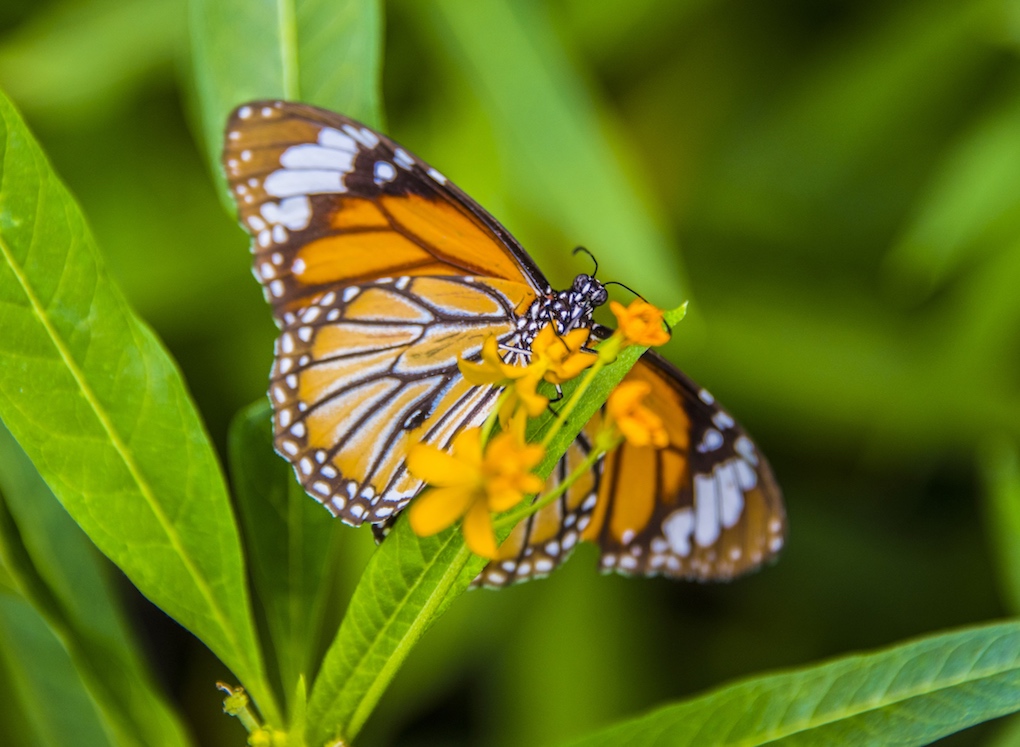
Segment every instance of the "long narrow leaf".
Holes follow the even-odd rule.
[[[35,610],[23,599],[4,591],[0,595],[0,663],[6,671],[13,695],[13,700],[4,702],[4,744],[32,747],[113,747],[118,744],[102,723],[95,706],[63,647]],[[17,734],[8,726],[14,709],[20,711],[19,716],[26,721],[31,734],[21,735],[24,741],[17,741]]]
[[[276,709],[268,688],[252,622],[239,539],[220,469],[206,434],[174,364],[150,330],[135,317],[105,271],[84,218],[8,100],[0,96],[0,330],[0,415],[65,508],[106,555],[119,565],[141,591],[200,638],[227,664],[252,692],[266,716],[275,721]]]
[[[103,559],[56,500],[12,436],[0,426],[0,557],[25,598],[46,621],[52,632],[60,638],[109,728],[121,744],[178,746],[190,743],[184,730],[143,665],[142,656],[120,610],[120,602],[107,577]]]
[[[871,654],[851,656],[798,671],[757,678],[670,706],[570,743],[570,747],[597,747],[626,744],[682,746],[693,745],[923,745],[980,722],[1020,710],[1020,622],[972,628],[928,637]]]

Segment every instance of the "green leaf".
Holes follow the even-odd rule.
[[[118,744],[175,746],[189,744],[188,736],[143,666],[143,658],[120,610],[120,602],[107,577],[102,558],[56,500],[12,436],[0,426],[0,557],[26,600],[32,604],[66,648],[70,658],[97,705],[110,732],[117,735]]]
[[[308,704],[309,743],[318,744],[335,737],[342,737],[349,742],[356,736],[414,645],[451,600],[466,589],[473,575],[462,571],[474,561],[476,575],[482,564],[467,550],[458,529],[454,528],[433,537],[418,538],[405,520],[400,520],[373,556],[355,590],[340,628],[323,661]]]
[[[276,98],[306,102],[344,113],[377,127],[382,125],[380,98],[381,72],[382,12],[379,0],[279,0],[271,5],[243,0],[190,0],[193,75],[200,105],[206,149],[215,174],[220,174],[219,162],[227,116],[235,106],[253,99]]]
[[[470,0],[445,0],[415,5],[428,25],[438,29],[438,46],[454,55],[457,66],[465,71],[496,132],[511,185],[506,189],[527,214],[540,217],[547,225],[556,226],[572,243],[588,246],[600,260],[602,277],[627,278],[652,300],[675,298],[684,283],[679,254],[667,238],[662,219],[652,206],[642,179],[635,178],[625,156],[627,143],[614,141],[599,105],[559,43],[541,4],[497,0],[481,3]]]
[[[965,629],[916,640],[874,653],[850,656],[801,670],[751,679],[653,712],[570,743],[570,747],[595,747],[624,744],[657,745],[744,745],[922,745],[978,723],[1020,710],[1020,622]]]
[[[119,743],[105,731],[96,708],[63,647],[40,616],[25,600],[5,592],[0,592],[0,659],[12,684],[13,702],[5,702],[4,743],[19,743],[12,738],[6,716],[15,709],[28,721],[32,741],[19,742],[34,747],[113,747]]]
[[[987,524],[992,546],[997,560],[998,575],[1004,603],[1015,614],[1020,614],[1020,457],[1014,444],[1003,441],[987,445],[982,457]]]
[[[399,521],[370,561],[355,592],[339,630],[325,658],[311,694],[308,710],[312,744],[340,736],[350,742],[357,735],[406,657],[425,631],[470,584],[487,562],[467,551],[458,527],[428,538],[417,538],[406,520]],[[552,441],[542,462],[534,471],[546,478],[586,423],[602,405],[609,394],[646,349],[633,346],[624,350],[615,362],[599,372],[560,433]],[[685,313],[686,305],[665,315],[670,326],[679,322]],[[543,421],[539,430],[528,437],[535,442],[552,423],[552,418]],[[564,396],[569,397],[578,379],[564,385]],[[509,527],[502,532],[503,537],[510,533]]]
[[[337,524],[319,504],[310,498],[296,481],[289,465],[274,453],[269,403],[264,399],[244,409],[232,424],[229,441],[230,466],[256,593],[263,607],[284,693],[288,696],[297,691],[299,679],[309,680],[314,676],[316,664],[312,659],[320,633],[325,599],[330,587],[327,582],[336,566],[334,544],[338,529]]]
[[[203,640],[245,684],[269,720],[276,721],[276,707],[267,684],[252,621],[239,539],[220,468],[203,427],[174,364],[150,330],[134,316],[106,272],[82,214],[7,99],[0,96],[0,329],[0,415],[62,504],[101,551],[113,560],[145,595]]]

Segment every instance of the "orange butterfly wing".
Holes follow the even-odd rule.
[[[298,103],[254,102],[237,108],[227,124],[223,162],[242,225],[253,235],[254,269],[281,329],[270,386],[277,451],[290,461],[306,491],[350,524],[384,522],[399,512],[423,485],[405,471],[404,458],[408,444],[419,441],[445,448],[459,430],[483,422],[497,394],[491,388],[470,386],[459,374],[457,358],[478,359],[482,341],[492,334],[501,342],[514,335],[516,319],[549,286],[524,251],[500,224],[438,172],[379,133],[341,115]]]
[[[596,465],[587,479],[574,484],[563,497],[518,526],[500,549],[500,558],[486,566],[475,583],[496,587],[546,574],[564,560],[578,541],[590,541],[600,545],[602,570],[634,575],[653,575],[700,580],[727,580],[756,568],[774,557],[785,541],[786,521],[782,498],[769,464],[743,429],[707,393],[659,355],[647,352],[625,379],[646,381],[653,389],[645,403],[663,419],[671,441],[663,450],[634,447],[625,443]],[[553,488],[583,459],[598,427],[598,418],[586,428],[546,485]],[[545,527],[559,526],[555,536]]]
[[[440,173],[381,134],[339,114],[297,103],[267,101],[238,106],[227,123],[223,162],[242,225],[253,235],[254,269],[278,318],[305,306],[318,295],[343,286],[399,276],[448,275],[490,277],[525,284],[539,294],[548,288],[545,278],[506,229]]]

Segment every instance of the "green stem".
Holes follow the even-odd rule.
[[[515,525],[520,521],[537,512],[557,499],[571,487],[574,483],[588,472],[594,464],[606,454],[609,449],[593,449],[578,467],[552,491],[533,502],[508,513],[494,522],[494,528],[498,531]]]
[[[586,390],[604,365],[603,361],[599,359],[587,370],[585,376],[573,392],[565,405],[542,439],[541,446],[547,447],[563,427],[572,411],[576,408]]]
[[[498,419],[498,415],[510,393],[509,388],[504,388],[500,394],[492,410],[487,417],[481,429],[481,442],[483,446],[488,443],[492,431]]]

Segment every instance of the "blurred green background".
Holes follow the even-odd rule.
[[[1017,595],[999,560],[987,499],[1015,465],[1014,441],[1020,436],[1020,13],[1016,0],[778,0],[756,3],[719,0],[518,0],[512,3],[395,0],[386,4],[384,94],[388,132],[472,193],[517,235],[560,288],[589,264],[569,251],[583,243],[600,258],[602,279],[623,280],[665,307],[692,300],[667,354],[729,407],[769,455],[788,502],[791,537],[778,565],[730,585],[706,586],[600,576],[590,547],[547,581],[463,597],[418,646],[359,741],[359,745],[547,745],[730,679],[1016,612]],[[14,98],[89,217],[115,279],[176,356],[222,455],[229,419],[264,393],[275,329],[248,266],[247,238],[223,209],[202,154],[188,58],[187,6],[182,0],[6,0],[0,7],[0,85]],[[242,743],[241,727],[221,714],[213,679],[228,676],[200,645],[135,596],[131,601],[160,674],[205,744]],[[592,188],[591,175],[541,168],[546,154],[565,149],[610,161],[611,188],[634,220],[603,231],[605,211],[594,196],[589,210],[563,210],[556,198]],[[336,525],[347,551],[336,583],[349,591],[372,545],[368,535]],[[944,741],[948,744],[1007,743],[1000,724],[987,724]],[[634,255],[626,239],[637,232],[660,256]],[[507,122],[532,122],[532,138]]]

